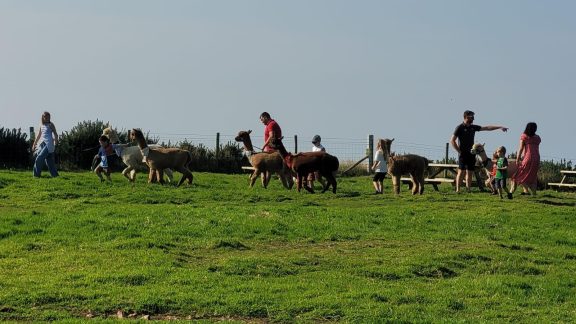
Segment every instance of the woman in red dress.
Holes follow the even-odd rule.
[[[523,187],[523,194],[528,194],[535,195],[537,187],[537,176],[540,164],[539,144],[541,143],[541,139],[539,135],[536,134],[537,124],[533,122],[529,122],[526,126],[524,133],[520,137],[519,147],[517,153],[517,161],[518,167],[511,190],[513,192],[519,184]]]

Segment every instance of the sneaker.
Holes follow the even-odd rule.
[[[525,192],[521,192],[520,195],[531,195],[529,193]]]
[[[507,196],[508,199],[513,199],[513,197],[512,193],[508,193]]]

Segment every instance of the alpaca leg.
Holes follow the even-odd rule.
[[[249,187],[253,187],[254,184],[256,180],[260,174],[260,171],[257,169],[256,168],[250,178],[250,180]]]
[[[263,184],[266,189],[270,181],[272,175],[270,171],[267,171],[263,173]]]
[[[162,185],[166,184],[165,183],[163,177],[163,169],[159,169],[156,171],[157,181]]]
[[[278,171],[277,174],[281,181],[284,188],[289,189],[288,182],[288,181],[285,174],[280,171]]]
[[[170,183],[174,182],[173,181],[173,171],[169,168],[167,169],[165,169],[166,174]]]
[[[302,178],[300,174],[297,174],[297,191],[300,192],[302,187]]]
[[[300,177],[304,183],[303,185],[306,190],[311,193],[314,193],[314,188],[310,186],[309,187],[308,180],[308,174],[304,174],[300,176]]]
[[[395,194],[398,195],[400,194],[400,185],[401,181],[400,180],[400,176],[398,175],[394,175],[393,177],[392,175],[393,189]]]
[[[336,193],[337,183],[335,178],[333,174],[331,173],[321,175],[325,178],[325,181],[323,181],[323,189],[322,193],[326,192],[332,185],[332,189],[333,193]]]
[[[284,175],[286,179],[288,185],[288,189],[291,190],[294,184],[293,176],[291,171],[288,170],[284,172]]]
[[[126,177],[129,181],[133,182],[135,180],[131,179],[130,174],[132,170],[133,170],[131,166],[126,167],[122,172],[122,175]]]
[[[182,177],[178,183],[177,186],[178,187],[186,180],[188,180],[188,184],[192,184],[193,180],[193,176],[191,172],[191,171],[184,167],[176,169],[176,171],[182,173]]]
[[[424,191],[424,175],[422,174],[417,176],[416,180],[418,184],[418,189],[416,193],[422,195]]]
[[[156,172],[156,170],[155,169],[151,169],[149,170],[148,183],[152,183],[154,179]]]

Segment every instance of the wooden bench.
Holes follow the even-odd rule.
[[[570,182],[568,182],[568,179],[572,179],[576,178],[576,170],[561,170],[560,173],[562,174],[562,178],[560,182],[558,183],[548,183],[549,188],[550,187],[557,187],[556,189],[558,190],[562,188],[576,188],[576,183]]]
[[[435,191],[439,191],[438,185],[442,183],[451,183],[453,186],[455,183],[455,179],[449,178],[424,178],[425,184],[431,184],[433,187]],[[400,181],[404,184],[408,184],[411,189],[412,182],[411,178],[407,177],[402,177]]]

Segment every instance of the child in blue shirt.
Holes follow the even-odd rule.
[[[100,163],[95,169],[94,171],[100,179],[101,183],[105,181],[102,175],[104,173],[108,181],[111,181],[110,172],[111,174],[109,163],[109,157],[116,154],[115,150],[117,149],[114,146],[117,144],[111,144],[109,139],[106,135],[102,135],[99,139],[100,147],[97,155],[100,159]]]

